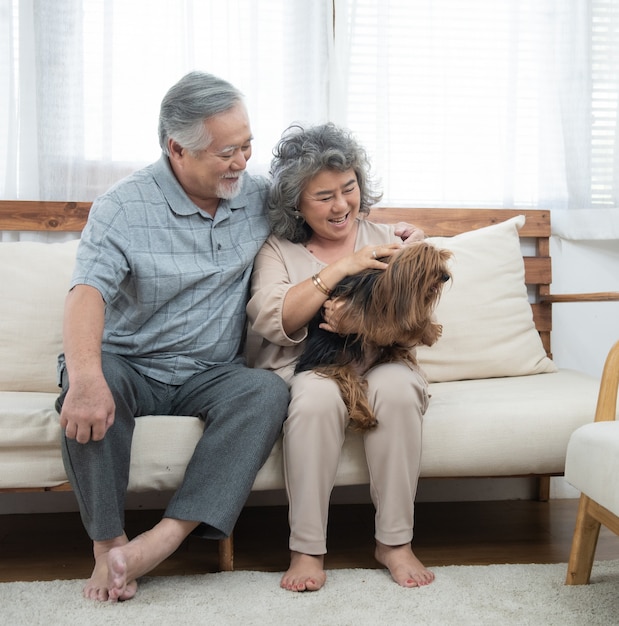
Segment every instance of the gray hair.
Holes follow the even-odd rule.
[[[187,74],[168,90],[161,103],[158,132],[160,145],[163,152],[169,157],[168,140],[172,139],[189,151],[195,153],[206,148],[212,140],[204,124],[205,119],[226,111],[243,101],[243,94],[228,82],[208,73],[194,71]]]
[[[275,235],[295,243],[304,243],[311,237],[312,231],[300,214],[297,208],[301,194],[310,180],[324,170],[334,170],[343,172],[351,169],[355,172],[360,192],[360,213],[365,214],[369,213],[370,209],[383,195],[375,189],[370,176],[370,164],[365,150],[357,141],[351,132],[332,123],[305,128],[296,124],[289,127],[283,134],[273,153],[270,171],[272,183],[269,199],[269,214],[272,231]]]

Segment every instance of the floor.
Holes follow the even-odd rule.
[[[419,503],[416,507],[415,552],[426,566],[507,563],[562,563],[568,560],[578,500],[552,500],[548,502],[524,501],[437,503]],[[87,578],[92,570],[91,544],[83,530],[77,512],[27,515],[0,515],[0,582],[17,581]],[[283,571],[288,565],[287,537],[288,533],[286,506],[246,507],[235,529],[235,570]],[[330,516],[327,568],[378,568],[373,556],[373,508],[366,504],[333,505]],[[218,543],[189,537],[179,550],[152,573],[156,575],[196,574],[218,571]],[[130,536],[147,529],[160,519],[161,511],[128,511],[126,528]],[[598,560],[619,559],[619,537],[602,527],[596,555]]]

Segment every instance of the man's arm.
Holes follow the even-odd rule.
[[[60,423],[68,438],[75,439],[80,443],[101,440],[114,421],[115,405],[112,395],[103,375],[101,361],[101,346],[104,323],[105,305],[100,292],[95,288],[85,285],[76,285],[66,297],[63,331],[66,366],[70,384],[61,412]]]

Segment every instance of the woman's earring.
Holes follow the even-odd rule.
[[[293,212],[294,217],[298,220],[302,220],[303,219],[303,215],[302,214],[298,209],[294,209]]]

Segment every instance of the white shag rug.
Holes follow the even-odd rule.
[[[95,603],[81,596],[82,580],[0,583],[0,623],[8,625],[51,626],[143,625],[214,626],[240,625],[301,626],[429,625],[522,626],[586,626],[619,624],[619,560],[595,562],[591,584],[586,586],[565,586],[566,564],[533,565],[448,566],[432,568],[436,575],[435,583],[419,589],[403,589],[393,583],[385,570],[361,569],[329,570],[327,585],[316,593],[292,593],[279,588],[280,573],[245,571],[174,577],[146,577],[141,580],[137,596],[130,601],[115,604]]]

